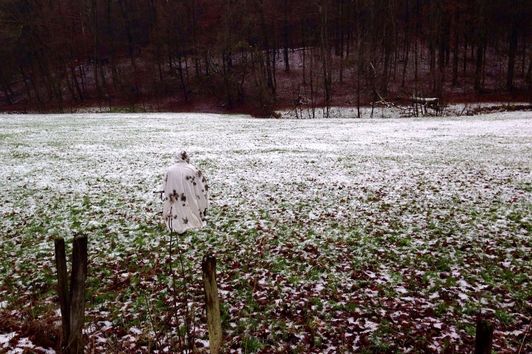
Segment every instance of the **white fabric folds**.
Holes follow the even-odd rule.
[[[208,186],[202,172],[192,165],[183,160],[179,160],[169,168],[166,174],[163,186],[164,197],[163,212],[163,217],[168,230],[181,234],[190,229],[199,229],[205,225],[206,213],[208,206]]]

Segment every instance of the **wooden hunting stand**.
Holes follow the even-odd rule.
[[[440,98],[431,98],[412,96],[410,100],[417,117],[421,112],[421,115],[428,115],[429,109],[433,110],[436,115],[440,114],[442,110],[442,106],[440,104]]]

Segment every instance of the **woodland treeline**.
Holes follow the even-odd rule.
[[[152,108],[170,109],[204,102],[230,110],[242,108],[258,115],[268,115],[274,107],[297,105],[360,105],[382,97],[406,97],[413,94],[448,98],[487,94],[529,95],[532,84],[532,51],[531,45],[532,2],[525,0],[260,0],[1,0],[0,5],[0,99],[4,109],[68,110],[72,106],[140,104],[149,103]]]

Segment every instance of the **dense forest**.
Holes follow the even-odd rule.
[[[416,95],[438,97],[446,101],[494,99],[529,100],[532,86],[532,59],[531,36],[532,2],[525,0],[309,0],[1,0],[0,9],[0,108],[7,110],[68,111],[74,107],[97,106],[141,106],[149,110],[213,110],[244,111],[267,117],[274,108],[298,105],[321,106],[340,105],[359,106],[383,97],[392,100]]]

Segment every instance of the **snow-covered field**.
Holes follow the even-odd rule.
[[[172,351],[176,349],[171,285],[167,264],[169,236],[160,225],[161,203],[155,194],[174,152],[185,148],[210,181],[211,205],[208,228],[179,238],[185,268],[180,279],[186,278],[189,308],[195,315],[196,346],[202,350],[206,343],[200,263],[206,251],[218,256],[218,280],[223,303],[222,312],[226,348],[243,352],[435,351],[472,351],[476,314],[481,312],[495,323],[494,349],[501,353],[532,350],[525,333],[531,317],[531,210],[532,112],[515,112],[460,118],[390,119],[260,120],[239,116],[221,116],[201,114],[0,115],[0,351],[45,348],[57,344],[58,306],[54,291],[53,237],[85,234],[89,236],[89,270],[86,330],[88,346],[97,352]]]

